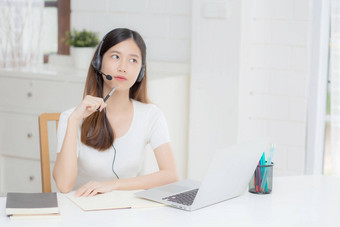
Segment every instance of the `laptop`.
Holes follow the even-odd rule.
[[[135,193],[137,196],[165,204],[177,208],[191,211],[237,197],[244,193],[254,172],[263,152],[267,149],[269,145],[267,141],[262,140],[262,141],[251,142],[235,145],[222,149],[216,151],[208,168],[205,176],[202,182],[200,182],[188,179],[142,191]]]

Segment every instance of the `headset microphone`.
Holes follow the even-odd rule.
[[[105,76],[107,80],[112,80],[112,76],[107,74],[102,73],[104,72],[99,71],[100,74]]]
[[[112,80],[112,76],[110,75],[105,75],[107,80]]]

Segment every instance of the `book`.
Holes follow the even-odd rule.
[[[77,197],[74,195],[74,191],[67,194],[68,198],[84,211],[103,210],[116,209],[139,208],[161,207],[164,206],[163,204],[140,198],[133,194],[141,190],[130,190],[128,191],[117,190],[102,194],[98,194],[94,196],[90,197]]]
[[[48,218],[57,217],[60,215],[59,211],[57,195],[54,191],[50,193],[7,193],[7,197],[5,213],[12,219],[21,219],[42,218]]]
[[[12,215],[8,217],[12,220],[40,220],[49,219],[47,220],[55,219],[59,219],[61,218],[60,213],[57,213],[53,214],[28,214]]]

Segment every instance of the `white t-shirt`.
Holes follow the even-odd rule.
[[[134,113],[132,122],[128,131],[125,135],[115,139],[112,147],[105,151],[99,151],[80,142],[81,124],[79,125],[77,146],[78,166],[78,176],[74,188],[74,190],[91,181],[108,181],[116,178],[114,172],[121,178],[137,177],[142,169],[145,155],[145,146],[149,143],[153,149],[170,141],[167,124],[164,116],[160,109],[153,104],[145,104],[132,99]],[[67,127],[67,122],[68,118],[75,108],[62,112],[60,118],[58,128],[58,140],[57,153],[61,151]],[[116,157],[113,165],[115,149],[116,151]]]

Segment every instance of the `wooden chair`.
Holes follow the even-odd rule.
[[[42,192],[51,192],[51,179],[50,162],[49,151],[48,132],[48,121],[55,121],[56,123],[56,127],[58,127],[59,117],[60,117],[60,113],[44,113],[39,116],[39,123],[40,145],[40,156],[41,166]]]

